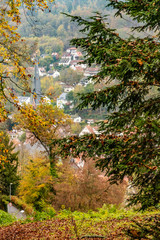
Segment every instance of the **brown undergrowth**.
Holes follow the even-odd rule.
[[[138,215],[131,217],[125,217],[121,219],[111,218],[101,219],[83,219],[79,221],[76,220],[71,217],[65,218],[61,218],[57,217],[50,220],[36,222],[24,223],[20,222],[16,222],[12,225],[0,228],[0,239],[3,240],[45,240],[67,240],[71,239],[75,240],[86,239],[94,240],[94,239],[98,240],[102,239],[113,240],[129,240],[130,238],[126,236],[126,232],[129,227],[133,224],[133,220],[136,221],[142,222],[146,215]]]

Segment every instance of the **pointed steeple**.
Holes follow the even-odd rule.
[[[38,58],[36,55],[35,60],[34,76],[32,80],[32,90],[31,99],[31,103],[36,106],[37,105],[38,105],[42,96],[41,95],[41,85],[39,75],[38,62]]]

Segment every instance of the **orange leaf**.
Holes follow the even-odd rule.
[[[138,65],[143,65],[143,63],[141,59],[139,59],[136,61],[140,64]]]

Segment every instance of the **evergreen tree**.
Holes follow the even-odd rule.
[[[115,29],[109,28],[106,16],[101,16],[98,12],[93,16],[87,19],[76,16],[70,16],[81,28],[80,32],[85,33],[84,37],[71,40],[71,44],[82,49],[86,54],[85,61],[90,67],[93,63],[99,66],[100,72],[92,78],[96,82],[106,81],[106,88],[88,93],[82,95],[81,100],[80,109],[90,105],[94,110],[104,105],[109,110],[105,120],[100,123],[100,128],[101,134],[97,137],[94,135],[78,137],[74,136],[66,140],[61,141],[62,149],[61,154],[71,154],[76,155],[81,152],[85,155],[92,157],[97,161],[96,164],[101,170],[105,171],[112,183],[122,181],[125,176],[128,176],[137,192],[130,197],[130,204],[139,205],[142,210],[152,206],[158,206],[160,199],[160,180],[159,176],[160,172],[159,162],[160,158],[160,110],[159,106],[160,100],[160,32],[160,0],[133,0],[117,1],[110,1],[109,6],[117,10],[116,15],[122,17],[124,13],[128,15],[138,22],[139,26],[132,29],[143,33],[148,30],[153,31],[153,36],[149,33],[143,38],[131,36],[127,39],[120,38]],[[53,146],[57,143],[53,140]]]
[[[10,183],[13,183],[12,188],[12,194],[14,194],[18,183],[19,178],[17,173],[18,161],[18,152],[15,151],[15,148],[12,141],[10,141],[10,139],[7,133],[1,131],[0,134],[0,144],[1,142],[0,148],[0,152],[4,157],[4,161],[3,159],[1,160],[0,169],[0,196],[1,194],[0,202],[0,206],[3,207],[3,200],[5,197],[3,196],[9,196],[9,193]]]

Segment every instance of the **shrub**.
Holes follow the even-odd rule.
[[[49,206],[50,207],[48,207],[43,211],[42,212],[36,211],[35,215],[34,216],[34,220],[36,221],[40,221],[47,220],[53,218],[56,214],[56,210],[55,212],[54,208]]]
[[[26,213],[27,214],[32,215],[34,212],[34,210],[32,206],[28,204],[27,204],[22,200],[16,196],[12,196],[11,199],[14,204],[19,208],[24,210]]]
[[[56,212],[54,208],[50,206],[48,206],[45,210],[45,211],[48,215],[49,216],[51,217],[49,218],[53,218],[56,214]]]
[[[0,226],[3,225],[7,225],[12,223],[17,220],[16,219],[16,218],[5,212],[1,210],[0,211]]]
[[[37,221],[41,221],[50,219],[50,217],[46,212],[42,212],[36,211],[36,214],[34,216],[34,220]]]

